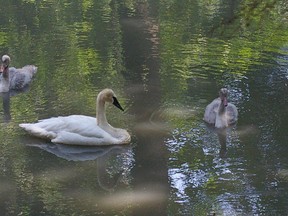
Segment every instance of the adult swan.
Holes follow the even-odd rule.
[[[22,90],[27,86],[29,85],[32,80],[33,76],[35,75],[37,71],[37,67],[33,65],[27,65],[22,68],[18,68],[10,67],[9,69],[9,65],[11,60],[9,56],[7,55],[3,55],[1,61],[2,59],[2,63],[0,69],[1,74],[0,79],[0,92],[7,92],[10,90]]]
[[[217,128],[223,128],[227,127],[232,124],[236,123],[236,122],[238,118],[238,113],[237,109],[235,105],[231,103],[228,103],[227,100],[228,91],[226,88],[222,88],[219,92],[219,98],[214,99],[209,105],[207,105],[204,115],[204,121],[208,123],[209,124],[213,124]]]
[[[54,143],[58,143],[74,145],[89,145],[94,146],[101,145],[124,144],[129,143],[131,138],[129,134],[126,130],[112,127],[107,121],[105,113],[105,102],[111,103],[123,111],[124,111],[117,99],[114,93],[111,89],[104,89],[98,94],[96,104],[96,118],[88,116],[80,115],[72,115],[64,117],[55,117],[47,119],[41,120],[36,123],[27,124],[25,123],[18,125],[31,134],[38,137],[51,140]]]

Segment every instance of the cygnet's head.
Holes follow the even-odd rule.
[[[1,73],[6,69],[9,67],[10,61],[10,57],[7,55],[3,55],[1,61],[0,71]]]
[[[227,88],[221,88],[219,92],[219,96],[221,100],[224,104],[224,106],[227,106],[228,104],[227,100],[228,92]]]
[[[121,106],[115,94],[112,89],[105,89],[103,90],[99,93],[97,98],[99,98],[96,100],[103,100],[103,101],[111,103],[121,110],[124,111],[124,110]]]
[[[11,60],[9,56],[7,55],[3,55],[1,61],[2,59],[2,62],[3,66],[8,67]]]

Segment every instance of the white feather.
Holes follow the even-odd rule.
[[[98,107],[97,116],[102,119],[102,122],[97,122],[97,119],[93,117],[81,115],[76,115],[55,117],[47,119],[41,120],[38,122],[29,124],[25,123],[18,125],[31,134],[38,137],[51,140],[54,143],[60,143],[74,145],[101,145],[122,144],[130,142],[130,135],[126,130],[117,128],[113,128],[107,121],[105,115],[105,100],[107,91],[112,93],[106,89],[99,93],[97,100]]]

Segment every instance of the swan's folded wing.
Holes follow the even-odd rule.
[[[203,120],[208,123],[210,124],[214,124],[216,120],[216,117],[219,105],[220,105],[220,101],[217,97],[217,99],[215,99],[209,104],[207,106],[205,110],[204,116]]]
[[[230,103],[228,103],[228,106],[226,108],[228,116],[228,123],[231,124],[235,123],[238,119],[238,111],[235,105]]]
[[[40,138],[47,139],[52,139],[56,137],[56,133],[52,132],[54,131],[49,131],[37,126],[38,125],[33,124],[23,123],[24,124],[19,124],[19,126],[27,131],[27,132]]]
[[[55,117],[51,118],[38,121],[40,122],[34,123],[23,123],[18,125],[32,135],[36,136],[40,138],[49,139],[54,139],[57,135],[58,132],[67,128],[67,123],[66,125],[65,117]]]
[[[127,133],[121,132],[121,137],[113,136],[111,134],[100,127],[97,124],[96,118],[87,116],[77,115],[73,115],[69,116],[63,117],[58,117],[47,119],[41,120],[37,123],[33,124],[21,124],[19,125],[31,134],[41,138],[51,139],[52,142],[57,143],[67,144],[74,145],[101,145],[122,144],[127,143],[130,139],[130,135],[126,132]]]

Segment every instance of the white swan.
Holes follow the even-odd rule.
[[[229,126],[230,125],[235,123],[238,119],[238,113],[237,109],[235,105],[231,103],[228,103],[227,100],[228,91],[226,88],[222,88],[219,92],[219,98],[214,99],[210,104],[206,107],[204,115],[204,121],[210,124],[214,124],[216,128],[224,128]]]
[[[122,144],[129,143],[131,138],[129,134],[126,130],[112,127],[107,121],[105,113],[105,102],[111,103],[123,111],[124,111],[117,99],[114,93],[111,89],[104,89],[98,94],[97,98],[96,107],[97,111],[96,114],[96,118],[88,116],[80,115],[74,115],[63,117],[57,117],[41,120],[37,123],[33,123],[29,124],[25,123],[19,125],[31,134],[41,138],[50,139],[54,143],[58,143],[74,145],[101,145]]]
[[[0,71],[2,74],[0,78],[0,92],[7,92],[12,89],[13,90],[20,90],[29,85],[38,68],[36,66],[32,65],[27,65],[22,68],[17,69],[13,67],[9,68],[10,60],[11,60],[9,56],[7,55],[3,55],[2,58],[2,64],[0,68]]]

